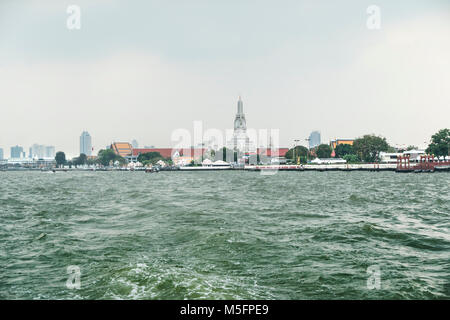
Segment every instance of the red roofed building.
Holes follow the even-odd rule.
[[[289,148],[277,148],[279,149],[274,148],[270,149],[271,148],[257,148],[257,154],[260,155],[264,155],[268,157],[273,157],[271,156],[278,157],[285,157],[286,154],[289,150]]]
[[[136,148],[138,149],[133,149],[133,156],[137,157],[141,154],[143,154],[151,152],[159,152],[163,158],[172,158],[175,154],[175,157],[189,157],[202,156],[205,152],[208,149],[202,148],[184,148],[180,149],[172,148],[149,148],[145,149],[141,148]]]
[[[116,154],[122,156],[120,157],[125,157],[131,155],[132,151],[132,145],[126,142],[113,142],[110,147]]]

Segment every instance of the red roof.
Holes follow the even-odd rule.
[[[258,148],[257,150],[257,154],[261,155],[265,155],[269,157],[272,157],[272,153],[275,156],[281,157],[285,157],[286,154],[289,150],[289,148],[277,148],[279,149],[274,148],[270,149],[271,148]],[[277,153],[278,151],[278,155]]]
[[[172,158],[172,155],[176,152],[178,152],[180,156],[186,156],[203,155],[203,153],[207,150],[204,148],[191,148],[193,149],[187,148],[182,149],[166,148],[152,148],[146,149],[136,148],[138,149],[133,149],[133,156],[138,156],[138,155],[147,153],[152,152],[159,152],[163,158]]]

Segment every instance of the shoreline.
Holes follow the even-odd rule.
[[[397,165],[395,164],[375,164],[370,164],[320,165],[251,165],[243,167],[204,167],[200,166],[196,167],[186,167],[162,169],[158,170],[161,172],[201,172],[236,171],[261,172],[291,171],[300,172],[306,171],[325,172],[331,171],[350,172],[358,171],[373,172],[393,172],[404,173],[435,172],[428,170],[416,170],[412,169],[406,170],[398,170]],[[29,171],[50,173],[63,172],[94,172],[98,171],[103,172],[146,172],[146,168],[133,169],[123,168],[47,168],[6,168],[4,169],[0,169],[0,172],[31,172]],[[443,170],[434,170],[438,172],[450,172],[450,167]],[[159,172],[150,172],[154,174]]]

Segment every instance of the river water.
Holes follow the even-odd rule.
[[[450,299],[450,173],[420,174],[398,174],[391,172],[280,172],[274,175],[262,175],[256,172],[228,171],[224,172],[163,172],[151,174],[140,172],[0,172],[0,298],[5,299],[436,299]]]

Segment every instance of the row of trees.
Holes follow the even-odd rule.
[[[373,135],[366,135],[355,140],[353,145],[345,144],[339,144],[334,150],[336,158],[342,158],[346,160],[350,163],[361,162],[359,161],[372,162],[378,160],[380,152],[384,151],[386,152],[394,150],[389,145],[385,138]],[[310,159],[315,157],[322,158],[330,158],[332,154],[333,150],[328,144],[322,144],[311,150],[309,150],[303,146],[297,146],[289,150],[286,154],[286,159],[293,159],[299,157],[301,163],[306,163]]]
[[[60,151],[56,153],[55,160],[59,167],[66,165],[73,166],[86,165],[86,164],[90,165],[99,164],[106,166],[113,164],[117,161],[120,165],[126,164],[126,159],[116,154],[113,150],[109,149],[105,150],[100,150],[96,159],[90,159],[84,154],[80,154],[80,156],[72,159],[71,161],[68,161],[64,152]]]

